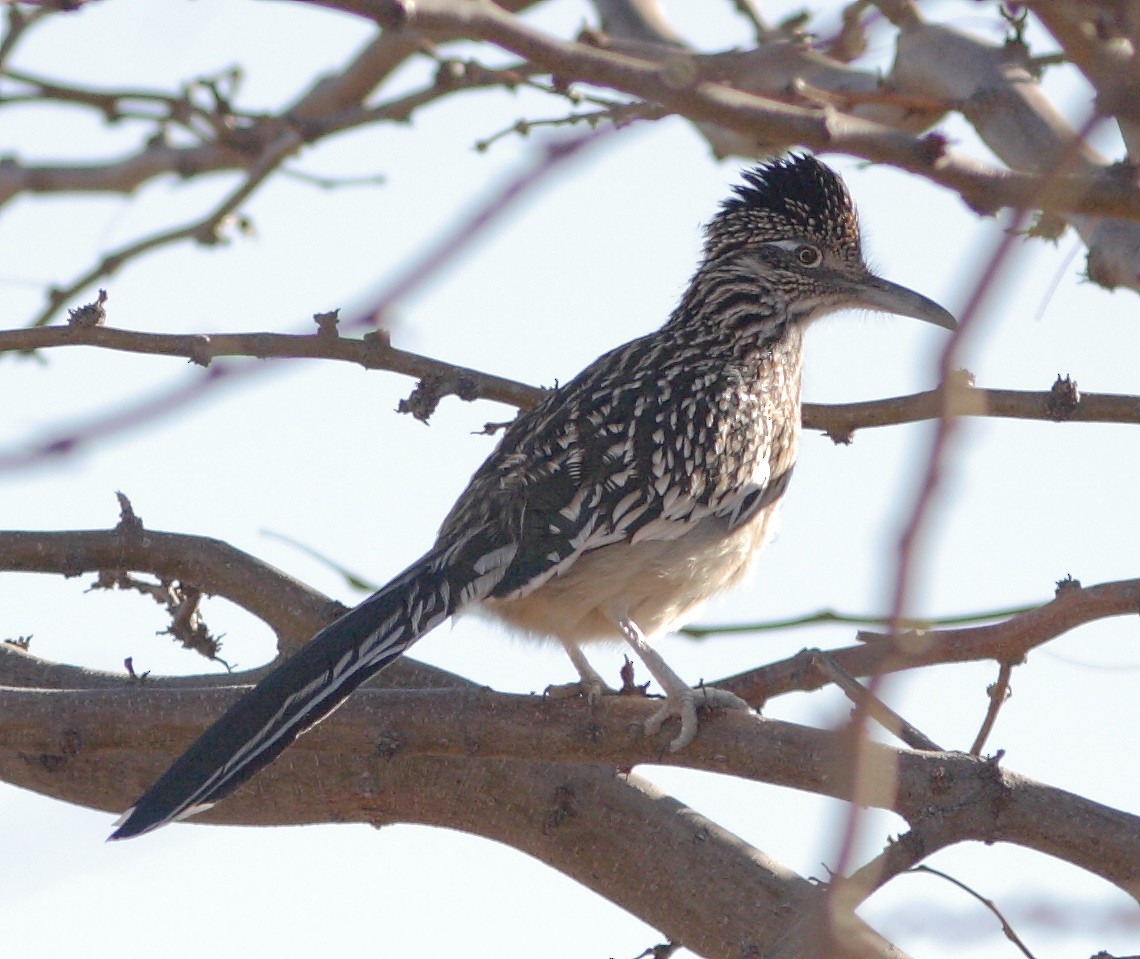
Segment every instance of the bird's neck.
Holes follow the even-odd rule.
[[[694,276],[681,300],[662,331],[690,346],[747,366],[755,365],[789,364],[797,368],[797,379],[803,345],[803,324],[790,316],[785,298],[774,288],[731,263],[719,265],[705,263]]]

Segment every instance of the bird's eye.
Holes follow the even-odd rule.
[[[822,259],[822,254],[816,247],[804,244],[796,249],[795,255],[798,262],[805,267],[814,267],[819,265]]]

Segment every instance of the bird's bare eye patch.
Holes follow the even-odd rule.
[[[775,240],[764,244],[791,254],[795,257],[797,263],[801,266],[812,268],[819,266],[823,258],[821,250],[815,245],[798,240]]]
[[[802,265],[808,267],[814,267],[819,265],[822,260],[822,255],[819,249],[809,244],[802,244],[796,249],[795,254],[797,261]]]

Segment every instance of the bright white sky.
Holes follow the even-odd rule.
[[[574,883],[509,849],[461,835],[413,827],[336,826],[261,830],[181,825],[132,843],[103,844],[113,817],[0,786],[0,921],[10,956],[354,955],[632,957],[660,940],[657,933]],[[219,537],[348,602],[357,601],[337,576],[266,533],[286,534],[381,582],[425,550],[449,505],[494,441],[473,433],[511,410],[446,400],[428,428],[391,412],[413,383],[339,364],[292,363],[155,425],[43,469],[0,476],[0,528],[106,528],[116,522],[115,490],[126,492],[148,527]],[[700,226],[735,180],[737,163],[717,164],[689,125],[673,119],[615,137],[517,206],[480,244],[400,308],[396,345],[537,384],[565,380],[600,352],[662,323],[696,263]],[[387,186],[326,192],[287,178],[275,181],[248,206],[257,235],[220,250],[166,249],[107,280],[111,326],[168,332],[305,329],[311,313],[360,302],[527,163],[535,143],[509,137],[481,155],[471,145],[519,119],[562,115],[565,105],[533,94],[469,94],[416,116],[414,126],[353,133],[304,154],[293,165],[310,173],[387,176]],[[914,614],[943,615],[1048,599],[1054,581],[1070,573],[1087,584],[1137,576],[1135,474],[1140,449],[1135,428],[989,421],[966,424],[954,448],[952,480],[923,560]],[[166,88],[241,61],[247,77],[242,107],[274,109],[347,58],[369,35],[362,22],[295,5],[120,1],[94,6],[31,35],[14,65],[91,84]],[[705,621],[765,619],[818,610],[883,611],[890,593],[894,546],[922,467],[930,433],[924,426],[861,433],[846,449],[807,435],[778,538],[749,583],[708,610]],[[1135,620],[1118,620],[1079,630],[1029,658],[990,742],[1013,770],[1139,814],[1134,738],[1140,725]],[[1088,391],[1137,393],[1137,297],[1084,285],[1071,233],[1056,246],[1026,244],[971,339],[965,363],[983,386],[1044,390],[1063,372]],[[197,215],[236,183],[228,176],[184,184],[165,179],[130,198],[19,199],[0,215],[0,327],[18,327],[40,308],[43,285],[68,281],[108,249]],[[861,207],[871,259],[883,273],[958,310],[997,240],[995,225],[977,221],[954,196],[892,171],[863,169],[837,158]],[[83,594],[87,580],[0,577],[1,635],[33,634],[38,655],[115,671],[129,654],[141,670],[196,673],[202,662],[161,639],[162,611],[131,594]],[[1022,920],[1019,930],[1040,958],[1135,950],[1138,917],[1125,896],[1083,872],[1013,847],[963,847],[931,859],[1020,917],[1033,905],[1064,914],[1069,932]],[[182,362],[75,349],[51,353],[46,364],[5,362],[0,383],[0,451],[161,391],[196,374]],[[816,797],[688,771],[644,769],[658,784],[801,874],[822,876],[834,857],[842,807]],[[820,323],[809,335],[806,398],[845,402],[932,387],[940,333],[908,319],[845,316]],[[898,879],[863,912],[903,948],[930,957],[1012,955],[989,914],[936,879]],[[436,631],[415,655],[503,691],[529,691],[572,676],[560,653],[524,647],[473,620]],[[894,682],[890,701],[937,742],[968,749],[995,666],[948,667]],[[136,138],[69,111],[3,111],[0,151],[43,162],[121,154]],[[714,680],[811,645],[846,645],[850,628],[695,642],[670,638],[660,648],[683,677]],[[271,655],[269,631],[223,602],[206,608],[230,658],[247,667]],[[708,50],[747,42],[726,2],[676,10],[681,30]],[[811,723],[839,723],[847,709],[835,695],[778,700],[768,714]],[[593,17],[584,3],[542,7],[532,20],[565,37]],[[975,6],[932,7],[930,15],[969,30],[985,26]],[[1061,73],[1050,80],[1077,117],[1089,92]],[[988,156],[962,122],[945,126],[962,151]],[[868,855],[902,823],[878,815]],[[594,655],[603,672],[616,675],[617,650]]]

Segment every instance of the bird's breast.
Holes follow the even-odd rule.
[[[778,503],[754,512],[746,521],[730,530],[727,517],[711,516],[694,523],[686,533],[674,539],[616,543],[580,556],[563,574],[551,578],[533,591],[517,598],[485,600],[483,610],[532,637],[557,639],[566,642],[617,641],[619,637],[609,612],[622,608],[647,636],[659,635],[688,621],[710,598],[738,583],[750,567],[756,553],[775,531]]]

